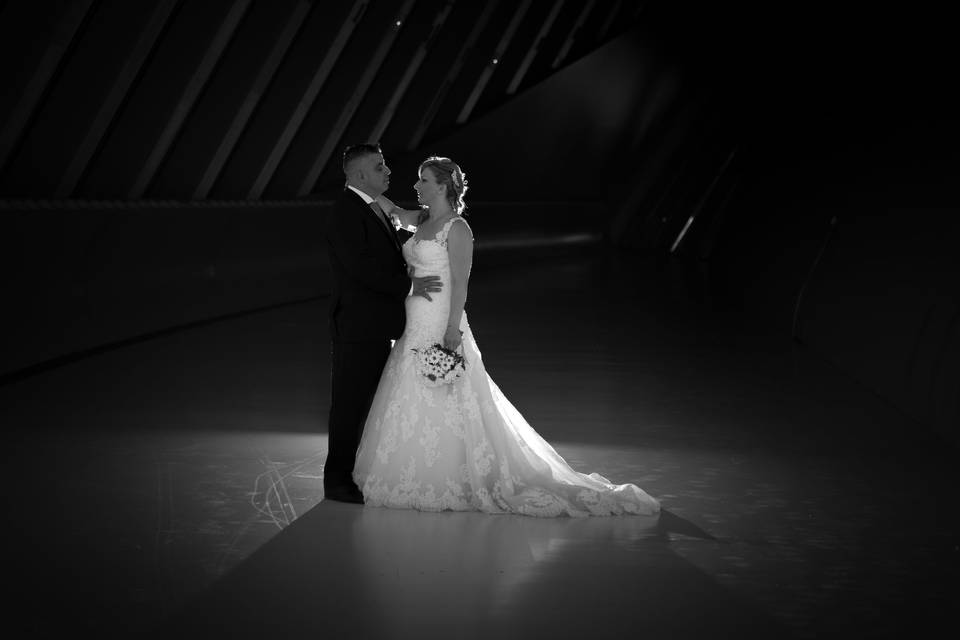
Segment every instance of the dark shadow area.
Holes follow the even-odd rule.
[[[202,327],[292,305],[297,305],[323,299],[328,296],[317,297],[290,301],[259,308],[243,310],[173,326],[119,340],[114,341],[70,353],[47,360],[7,373],[0,375],[0,385],[15,383],[48,371],[113,351],[119,350],[151,340]]]
[[[716,538],[706,531],[693,523],[678,516],[667,510],[662,510],[658,518],[656,529],[658,534],[669,539],[671,534],[681,535],[693,538],[705,540],[716,541]]]

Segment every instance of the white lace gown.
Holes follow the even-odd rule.
[[[584,474],[574,471],[550,445],[534,431],[487,374],[464,311],[461,322],[463,353],[467,362],[465,375],[454,383],[437,387],[426,386],[415,370],[412,349],[442,343],[449,312],[451,285],[446,239],[452,224],[467,224],[463,219],[455,216],[442,229],[434,240],[409,239],[403,246],[404,257],[418,276],[438,275],[444,286],[441,293],[431,295],[432,302],[422,297],[406,298],[406,330],[394,345],[379,382],[357,454],[354,477],[368,505],[435,511],[448,510],[522,514],[542,517],[634,514],[651,515],[659,511],[658,501],[633,484],[614,485],[598,473]]]

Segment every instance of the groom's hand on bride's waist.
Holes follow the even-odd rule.
[[[428,300],[433,301],[429,294],[441,291],[442,287],[439,276],[434,275],[419,277],[411,277],[412,283],[412,296],[422,296]]]

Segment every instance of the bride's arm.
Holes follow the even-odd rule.
[[[377,197],[377,201],[386,214],[399,222],[399,226],[411,232],[415,232],[421,210],[407,210],[398,206],[385,196],[381,194]]]
[[[460,346],[461,338],[459,327],[467,296],[468,282],[472,264],[473,241],[471,233],[466,224],[458,223],[452,225],[448,233],[447,245],[451,274],[451,300],[447,326],[444,337],[444,346],[449,349],[455,349]]]

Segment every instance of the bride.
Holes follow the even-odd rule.
[[[472,261],[473,235],[462,215],[467,182],[459,166],[448,158],[430,157],[421,164],[415,188],[422,211],[406,211],[380,195],[381,208],[414,234],[403,246],[404,259],[417,276],[439,275],[444,288],[429,299],[415,295],[405,299],[406,329],[391,350],[363,430],[353,474],[367,505],[432,511],[451,510],[477,510],[489,513],[513,513],[544,517],[658,513],[658,501],[633,484],[615,485],[596,473],[586,475],[573,470],[521,416],[486,372],[464,310]],[[465,358],[465,373],[456,381],[432,387],[417,370],[416,351],[436,344],[455,350]]]

